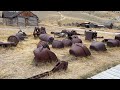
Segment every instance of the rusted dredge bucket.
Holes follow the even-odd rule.
[[[91,46],[90,44],[90,49],[97,51],[106,51],[107,50],[105,44],[102,42],[92,42]]]
[[[44,41],[40,41],[37,46],[38,49],[39,47],[43,46],[43,48],[48,48],[50,50],[48,43]]]
[[[52,45],[53,48],[64,48],[64,45],[62,41],[57,40],[53,40]]]
[[[56,55],[54,54],[56,53],[54,53],[47,48],[43,48],[43,46],[42,46],[38,48],[36,48],[33,52],[35,57],[34,58],[34,59],[36,63],[41,62],[49,62],[56,61],[54,62],[58,61],[58,59]]]
[[[62,41],[65,47],[68,47],[72,45],[72,41],[69,39],[63,39]]]
[[[52,41],[55,39],[47,34],[42,34],[39,36],[40,40],[45,41],[50,43],[54,42]]]
[[[84,45],[80,43],[75,43],[75,45],[74,43],[69,51],[70,54],[75,56],[78,57],[78,56],[83,57],[90,56],[91,54],[88,48]]]
[[[112,47],[119,47],[120,45],[120,41],[118,40],[112,39],[107,41],[107,46]]]

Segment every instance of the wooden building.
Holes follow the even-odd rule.
[[[40,19],[36,16],[38,15],[36,15],[30,11],[21,11],[17,12],[9,11],[4,11],[2,12],[3,24],[13,26],[38,26],[39,20]]]

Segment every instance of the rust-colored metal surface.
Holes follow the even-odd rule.
[[[39,79],[44,77],[49,76],[54,73],[57,72],[61,71],[65,70],[63,71],[67,70],[68,66],[68,62],[64,61],[61,61],[57,62],[57,63],[52,70],[48,71],[38,75],[33,76],[29,78],[26,79]]]
[[[42,46],[38,48],[36,48],[33,52],[35,57],[34,58],[34,59],[36,63],[41,62],[47,62],[58,61],[58,59],[56,55],[54,54],[56,53],[54,53],[48,49],[47,48],[43,48],[43,46]]]
[[[75,38],[80,38],[76,35],[72,35],[71,37],[72,39]]]
[[[9,36],[7,41],[10,42],[14,42],[14,46],[18,46],[17,45],[19,42],[19,37],[14,35],[10,35],[12,36]]]
[[[67,70],[68,66],[68,62],[64,61],[59,61],[51,71],[54,73],[62,70]]]
[[[48,48],[50,50],[48,43],[44,41],[40,41],[37,46],[38,49],[39,47],[43,46],[43,48]]]
[[[64,48],[64,45],[62,41],[54,40],[53,39],[52,46],[54,48]]]
[[[38,37],[43,41],[45,41],[51,43],[53,42],[54,38],[50,36],[47,34],[42,34]]]
[[[76,56],[76,57],[80,56],[81,57],[85,57],[91,55],[91,54],[88,48],[84,45],[80,43],[75,43],[75,45],[74,43],[69,51],[70,54]]]
[[[78,43],[82,43],[82,40],[78,38],[72,38],[72,44]]]
[[[118,40],[112,39],[107,41],[107,46],[112,47],[119,47],[120,45],[120,41]]]
[[[85,31],[85,40],[89,40],[90,41],[97,38],[97,32],[93,32],[92,30],[88,30],[90,31]]]
[[[115,40],[116,39],[120,41],[120,34],[119,34],[115,36]]]
[[[109,40],[113,40],[111,39],[105,39],[101,41],[105,43]]]
[[[90,49],[97,51],[106,51],[107,50],[105,44],[102,42],[97,42],[96,41],[92,42],[92,44],[90,45]]]
[[[0,46],[5,47],[7,47],[14,46],[14,42],[0,42]]]
[[[46,30],[45,27],[40,27],[42,28],[36,27],[35,28],[33,34],[34,38],[40,37],[38,36],[41,34],[46,34]]]
[[[63,39],[62,41],[65,47],[68,47],[72,45],[72,41],[69,39]]]

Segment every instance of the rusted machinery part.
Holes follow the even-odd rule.
[[[12,36],[9,36],[7,41],[10,42],[14,42],[13,46],[17,46],[17,45],[19,42],[19,37],[14,35],[10,35]]]
[[[83,57],[90,56],[91,54],[91,53],[88,48],[84,45],[80,43],[75,43],[75,45],[74,43],[69,51],[70,54],[75,56],[78,57],[78,56]]]
[[[119,34],[115,36],[115,40],[116,39],[120,41],[120,34]]]
[[[36,27],[35,28],[33,34],[36,39],[37,36],[38,38],[40,34],[47,34],[45,28],[46,27],[40,27],[42,28]]]
[[[97,51],[106,51],[107,50],[105,44],[102,42],[97,42],[96,41],[92,42],[92,44],[90,45],[90,49]]]
[[[97,36],[99,37],[95,37],[98,38],[105,38],[102,36]]]
[[[58,72],[63,70],[67,70],[68,66],[68,62],[64,61],[61,61],[57,62],[57,63],[51,71],[48,71],[38,75],[36,75],[32,77],[28,78],[29,79],[39,79],[50,75],[56,72]]]
[[[69,39],[63,39],[62,41],[65,47],[73,46],[72,45],[72,41]]]
[[[87,31],[85,31],[85,40],[89,40],[90,41],[94,39],[95,38],[97,38],[97,32],[94,32],[91,30]]]
[[[105,39],[101,41],[104,42],[106,43],[108,40],[114,40],[112,39]]]
[[[62,70],[67,70],[68,66],[68,62],[64,61],[59,61],[51,71],[54,73]]]
[[[73,38],[72,40],[72,44],[78,43],[82,43],[82,40],[78,38]]]
[[[51,32],[52,35],[53,33],[55,38],[55,35],[59,37],[67,37],[67,34],[66,33],[56,32]]]
[[[76,35],[72,35],[71,37],[73,38],[71,39],[76,38],[80,38]]]
[[[64,45],[62,41],[54,40],[53,40],[52,44],[52,48],[64,48]]]
[[[10,46],[14,46],[14,42],[0,42],[0,46],[6,47]]]
[[[54,38],[50,36],[47,34],[42,34],[38,37],[43,41],[45,41],[51,43],[53,42]]]
[[[37,46],[38,49],[39,47],[43,46],[43,48],[48,48],[50,50],[48,43],[44,41],[40,41]]]
[[[36,48],[33,52],[35,57],[34,58],[36,63],[41,62],[45,62],[43,63],[48,62],[50,62],[51,64],[52,61],[57,62],[58,60],[57,56],[54,54],[56,53],[54,53],[47,48],[43,48],[43,46],[42,46],[38,48]]]
[[[108,40],[107,42],[107,46],[112,47],[119,47],[120,45],[120,41],[118,40],[112,39],[114,40]]]
[[[20,41],[23,40],[25,39],[23,38],[27,37],[22,34],[23,33],[18,33],[14,36],[18,36]]]

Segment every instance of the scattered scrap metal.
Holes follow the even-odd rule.
[[[35,28],[33,34],[34,38],[36,38],[40,36],[42,34],[46,34],[46,30],[45,27],[40,27],[42,28],[36,27]]]
[[[56,72],[62,71],[65,70],[63,71],[67,70],[68,66],[68,62],[64,61],[61,61],[57,62],[57,63],[52,70],[48,71],[38,75],[33,76],[29,78],[26,79],[38,79],[42,78],[46,76],[50,76],[52,74]]]
[[[23,39],[27,38],[27,36],[25,32],[19,31],[17,31],[19,32],[15,34],[17,35],[13,35],[9,36],[7,40],[9,42],[0,42],[0,46],[6,47],[11,46],[18,46],[16,45],[20,42],[19,41],[25,40]]]
[[[95,40],[98,38],[105,38],[103,36],[99,37],[97,36],[97,32],[96,31],[88,30],[89,31],[85,31],[85,40],[90,40],[88,41]]]

